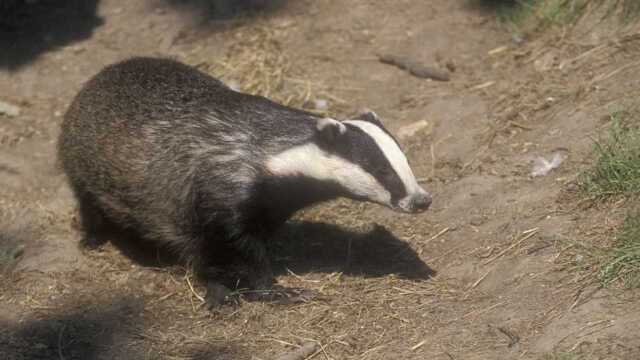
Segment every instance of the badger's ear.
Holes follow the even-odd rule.
[[[361,113],[354,118],[354,120],[359,120],[369,122],[379,126],[382,127],[383,125],[380,119],[377,114],[373,111],[367,109],[363,109]]]
[[[331,118],[322,118],[317,121],[316,127],[320,135],[325,141],[329,142],[333,142],[346,132],[346,126],[339,121]]]

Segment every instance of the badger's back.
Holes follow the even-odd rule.
[[[89,81],[72,102],[63,124],[63,132],[79,129],[85,134],[95,131],[127,131],[123,135],[142,136],[142,129],[172,129],[171,137],[193,129],[204,136],[217,131],[226,133],[241,132],[251,135],[258,146],[265,142],[279,141],[279,138],[304,137],[311,135],[313,122],[302,120],[313,118],[312,114],[280,105],[265,98],[233,91],[220,81],[189,66],[172,60],[155,58],[133,58],[108,66]]]
[[[313,115],[282,106],[265,99],[233,91],[218,80],[185,65],[171,60],[148,58],[134,58],[107,67],[86,83],[70,106],[62,125],[58,148],[60,160],[77,197],[90,196],[113,217],[123,222],[134,222],[137,227],[160,230],[163,224],[185,220],[193,209],[198,186],[205,186],[197,177],[206,178],[211,191],[221,194],[216,198],[207,199],[212,207],[234,206],[231,197],[241,198],[240,189],[248,189],[260,175],[265,156],[305,141],[313,134]]]

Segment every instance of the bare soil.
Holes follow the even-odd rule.
[[[581,359],[640,359],[640,306],[637,290],[602,289],[594,276],[593,250],[609,245],[624,214],[622,202],[599,204],[583,200],[576,192],[576,177],[590,162],[592,138],[607,128],[609,112],[623,107],[638,95],[640,40],[637,30],[587,19],[574,28],[535,33],[521,41],[496,21],[492,13],[462,0],[404,1],[281,1],[264,15],[223,18],[209,16],[202,3],[190,7],[177,1],[93,1],[80,12],[70,3],[53,11],[51,1],[35,1],[37,22],[22,17],[0,37],[0,100],[20,106],[20,115],[0,118],[0,254],[17,254],[0,279],[0,359],[269,359],[307,340],[317,341],[322,347],[315,359],[536,359],[569,351]],[[266,29],[291,65],[285,85],[305,83],[327,102],[331,114],[341,119],[364,107],[376,110],[393,133],[416,121],[427,120],[428,127],[401,140],[420,179],[434,196],[433,209],[419,216],[400,215],[374,205],[337,201],[306,210],[284,229],[274,255],[280,283],[317,290],[321,297],[297,306],[245,302],[239,309],[210,313],[200,307],[202,290],[178,267],[147,262],[126,249],[109,244],[98,252],[79,251],[76,206],[56,164],[54,149],[62,114],[84,81],[109,63],[135,55],[171,56],[214,73],[240,47]],[[455,69],[447,82],[416,78],[408,72],[378,61],[377,53],[391,53],[444,70]],[[558,150],[568,158],[547,176],[531,178],[532,161],[539,156],[549,157]],[[288,90],[276,87],[274,95]]]

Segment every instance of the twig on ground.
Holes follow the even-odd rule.
[[[65,358],[62,351],[62,344],[63,334],[66,326],[64,325],[63,325],[60,330],[58,338],[58,355],[60,360],[65,360]]]
[[[507,329],[503,327],[496,327],[498,328],[496,329],[509,338],[509,342],[508,347],[511,347],[519,342],[520,340],[519,336],[515,334]]]
[[[376,54],[381,63],[392,65],[409,72],[411,75],[422,78],[427,78],[439,81],[449,81],[450,77],[448,72],[432,67],[421,64],[411,59],[401,56],[390,54]]]
[[[481,314],[485,313],[493,309],[503,305],[507,303],[505,302],[501,302],[494,304],[484,309],[479,310],[475,310],[467,313],[460,318],[460,319],[464,319],[472,315],[476,315],[477,316]]]
[[[192,284],[188,275],[188,274],[185,276],[186,280],[186,281],[190,290],[198,300],[204,303],[205,301],[205,299],[197,293],[192,285]]]
[[[424,242],[424,244],[428,243],[434,240],[443,235],[451,229],[450,227],[447,227],[445,228],[436,234],[431,237],[431,238]]]
[[[426,342],[426,340],[424,340],[420,342],[412,347],[411,348],[412,351],[414,351],[418,349],[423,346]]]
[[[493,86],[495,83],[495,81],[488,81],[486,82],[472,87],[471,90],[479,90],[487,88]]]
[[[473,289],[479,285],[489,274],[493,269],[490,269],[470,286],[468,290],[469,291]]]
[[[496,260],[501,257],[509,251],[519,245],[526,240],[532,237],[538,233],[538,229],[536,227],[535,229],[531,229],[524,232],[525,236],[502,251],[490,259],[484,262],[483,264],[486,265]]]

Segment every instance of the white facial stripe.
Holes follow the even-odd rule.
[[[279,176],[305,176],[320,180],[332,180],[336,181],[354,195],[364,197],[372,201],[390,206],[391,195],[372,175],[366,172],[360,167],[337,156],[330,155],[311,142],[287,150],[268,159],[266,168],[273,174]]]
[[[372,137],[384,154],[394,170],[398,175],[403,183],[408,195],[423,191],[418,184],[405,156],[397,144],[390,136],[377,126],[369,122],[358,120],[349,120],[344,122],[358,127],[370,136]]]

